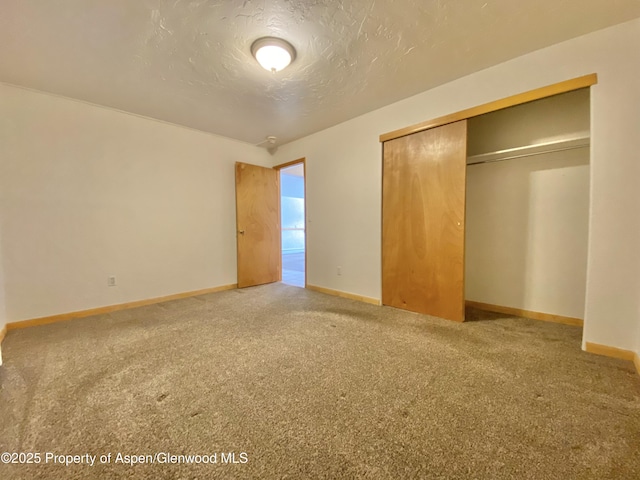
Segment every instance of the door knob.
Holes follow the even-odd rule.
[[[238,233],[242,235],[246,234],[245,233],[245,231],[243,230],[239,230]]]

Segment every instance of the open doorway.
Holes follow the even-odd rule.
[[[306,287],[306,245],[305,216],[306,212],[305,205],[305,159],[301,159],[276,167],[280,173],[281,238],[282,272],[282,282],[293,286]]]

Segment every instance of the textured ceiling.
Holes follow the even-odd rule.
[[[0,81],[62,95],[143,115],[256,144],[274,134],[282,144],[491,65],[567,39],[640,16],[640,0],[414,0],[392,1],[281,0],[239,1],[203,0],[0,0]],[[262,69],[250,55],[250,44],[257,38],[268,35],[286,38],[297,48],[298,58],[289,68],[275,75]]]

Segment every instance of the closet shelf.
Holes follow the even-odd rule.
[[[584,137],[565,139],[503,150],[474,155],[467,157],[467,165],[471,165],[476,164],[499,161],[513,159],[541,154],[587,147],[590,145],[590,137]]]

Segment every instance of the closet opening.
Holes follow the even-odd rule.
[[[465,262],[465,297],[467,306],[495,312],[583,326],[585,304],[589,210],[590,138],[590,90],[584,88],[481,115],[468,119],[466,191]]]
[[[301,159],[275,168],[279,169],[280,177],[280,195],[282,278],[283,283],[299,287],[306,287],[306,242],[305,217],[306,213],[305,198],[305,160]]]
[[[380,135],[382,156],[382,304],[455,321],[465,321],[468,307],[512,315],[583,326],[585,309],[589,209],[590,86],[597,84],[597,74],[591,74],[521,93]]]

